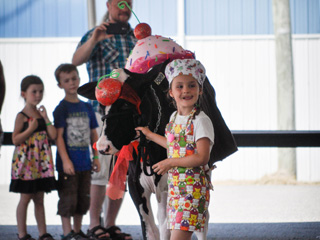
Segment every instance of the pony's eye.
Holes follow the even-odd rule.
[[[126,110],[131,109],[131,107],[128,103],[124,103],[121,108],[121,110]]]

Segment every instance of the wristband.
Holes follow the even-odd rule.
[[[49,122],[45,124],[47,125],[45,126],[48,126],[53,125],[51,124],[53,123]]]
[[[93,159],[99,159],[99,156],[94,156]]]

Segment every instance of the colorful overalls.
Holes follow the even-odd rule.
[[[206,220],[210,196],[209,191],[209,183],[205,175],[204,166],[191,168],[177,167],[173,168],[168,171],[168,201],[167,205],[168,223],[168,229],[177,229],[187,231],[196,231],[203,232]],[[196,151],[196,145],[194,139],[194,128],[192,120],[196,109],[193,109],[188,118],[186,125],[182,124],[175,124],[176,114],[171,122],[169,122],[166,128],[167,150],[168,158],[179,158],[194,154]]]

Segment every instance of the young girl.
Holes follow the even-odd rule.
[[[27,207],[31,199],[34,203],[35,215],[40,236],[39,240],[53,240],[52,236],[47,233],[46,229],[44,205],[44,192],[49,192],[55,189],[54,167],[53,163],[49,138],[54,140],[56,137],[56,130],[49,120],[45,107],[41,105],[37,110],[37,106],[41,101],[43,97],[44,86],[42,80],[36,76],[31,75],[24,78],[21,83],[21,95],[25,101],[25,107],[17,115],[12,139],[13,143],[16,147],[14,153],[12,163],[12,175],[10,187],[10,192],[20,193],[20,200],[18,204],[16,213],[18,230],[18,239],[23,240],[30,240],[34,239],[27,232],[26,219],[27,221]]]
[[[168,229],[171,229],[171,240],[176,239],[190,239],[194,231],[207,233],[207,226],[206,219],[208,215],[209,194],[210,184],[205,171],[209,158],[214,139],[214,134],[212,122],[206,114],[199,109],[198,105],[199,101],[199,97],[202,93],[202,86],[205,79],[205,69],[199,61],[192,59],[177,59],[168,64],[165,71],[166,76],[169,82],[169,94],[177,108],[170,118],[170,122],[167,124],[165,137],[159,135],[152,132],[147,127],[139,127],[135,130],[140,130],[149,140],[153,141],[167,149],[168,158],[156,164],[152,167],[157,174],[162,175],[168,172],[168,196],[167,211]]]

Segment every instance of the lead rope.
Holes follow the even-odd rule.
[[[151,89],[157,103],[158,107],[158,117],[155,129],[152,131],[156,133],[158,130],[159,124],[160,126],[161,114],[161,110],[162,112],[160,101],[153,87],[151,86],[153,85],[150,85],[150,89]]]
[[[155,173],[151,167],[150,168],[150,174],[147,170],[147,167],[152,165],[150,164],[148,164],[148,160],[147,160],[149,153],[148,155],[147,146],[147,142],[146,137],[140,130],[140,141],[138,147],[138,161],[142,158],[143,170],[146,176],[151,176],[155,174]]]
[[[138,164],[142,158],[143,170],[146,176],[151,176],[155,174],[151,166],[151,160],[149,164],[148,161],[148,155],[150,161],[150,158],[147,146],[148,144],[148,142],[145,135],[140,131],[140,141],[138,147]],[[161,106],[160,101],[155,91],[152,86],[151,84],[150,86],[151,92],[152,92],[156,100],[158,107],[158,117],[155,129],[154,128],[153,132],[157,132],[160,124],[161,116]],[[148,172],[147,167],[150,167],[150,173]]]

